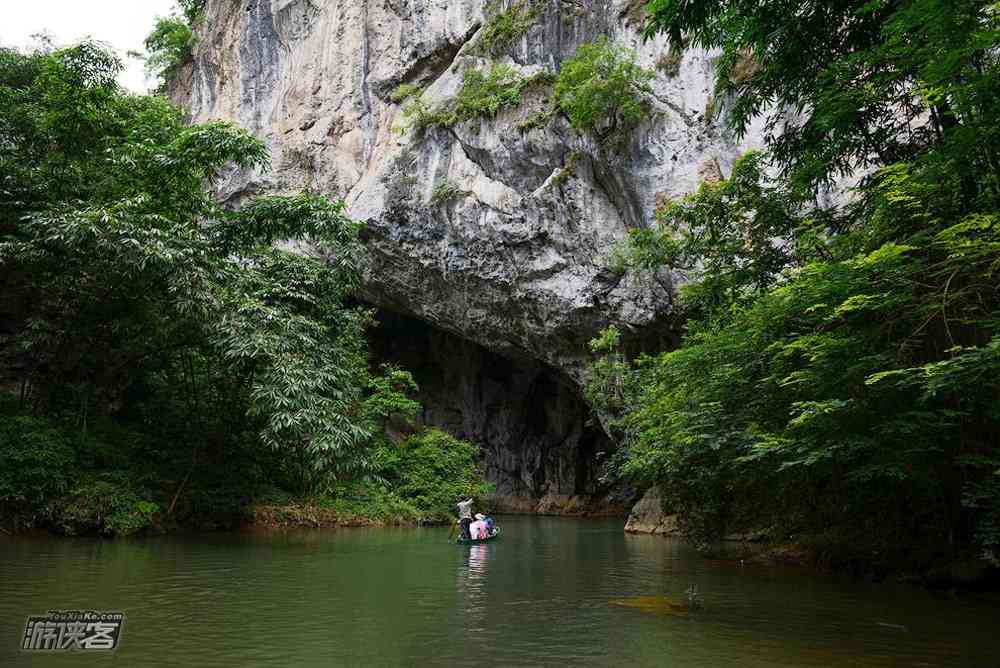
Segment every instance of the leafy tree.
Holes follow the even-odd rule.
[[[817,221],[824,213],[816,210],[803,220],[798,214],[802,207],[795,196],[782,187],[765,182],[767,158],[763,153],[751,152],[737,159],[730,177],[714,183],[703,183],[695,195],[678,200],[662,200],[654,212],[658,225],[632,230],[622,259],[626,265],[641,269],[653,269],[666,265],[689,276],[700,276],[698,284],[686,286],[685,305],[704,316],[764,293],[793,262],[822,251],[824,244],[808,233],[815,228],[826,229],[832,223],[828,220]],[[790,243],[793,232],[799,244]]]
[[[145,54],[140,56],[145,60],[147,74],[159,78],[164,84],[171,79],[184,64],[190,60],[197,38],[191,27],[191,19],[187,17],[170,16],[157,18],[153,30],[144,40]]]
[[[996,46],[1000,19],[991,0],[859,0],[806,4],[772,0],[712,0],[697,3],[680,0],[653,0],[648,4],[646,34],[666,32],[675,45],[690,44],[723,51],[717,68],[716,93],[732,98],[731,122],[741,135],[757,114],[770,113],[770,149],[795,186],[806,191],[831,177],[916,158],[932,159],[939,171],[957,174],[963,184],[963,197],[975,198],[980,183],[995,191],[999,164],[997,156],[998,75]]]
[[[828,239],[824,250],[793,262],[763,286],[753,271],[726,287],[736,294],[728,301],[713,299],[711,316],[691,321],[683,348],[642,361],[626,375],[637,398],[626,420],[635,436],[625,470],[663,483],[673,507],[682,512],[693,534],[708,539],[734,526],[773,526],[780,535],[799,532],[826,534],[835,544],[897,557],[920,546],[938,546],[943,554],[969,544],[973,538],[995,550],[1000,502],[997,412],[1000,402],[998,338],[1000,299],[992,281],[1000,251],[996,214],[955,217],[954,203],[961,199],[958,183],[926,183],[903,164],[880,171],[859,214],[868,224]],[[703,281],[685,291],[684,298],[702,300],[705,289],[738,276],[712,266]],[[715,226],[744,210],[746,202],[720,208]],[[747,258],[760,256],[754,245],[772,246],[766,235],[748,241]],[[692,249],[712,223],[694,220]],[[692,195],[681,207],[695,207],[705,194]],[[678,245],[672,241],[663,256],[669,264]],[[639,258],[649,260],[648,248],[640,248]]]
[[[127,473],[113,472],[89,476],[79,482],[61,501],[61,506],[55,513],[54,524],[63,532],[69,535],[93,533],[116,536],[126,536],[134,534],[150,526],[160,509],[158,505],[141,497]]]
[[[381,483],[370,485],[358,496],[344,495],[349,499],[346,510],[362,511],[365,515],[377,517],[384,514],[378,509],[387,507],[422,522],[445,522],[453,520],[455,500],[471,496],[483,499],[493,492],[492,486],[483,482],[478,459],[478,447],[436,429],[423,429],[402,438],[396,443],[386,440],[376,449],[377,469]]]
[[[492,489],[484,483],[476,465],[477,447],[467,442],[461,441],[440,430],[431,429],[409,438],[399,446],[399,465],[394,474],[398,482],[393,491],[425,510],[428,516],[439,521],[451,518],[456,500],[465,496],[485,497]]]
[[[597,356],[596,360],[589,366],[585,386],[585,395],[590,404],[612,416],[618,417],[629,405],[634,398],[630,395],[634,385],[633,372],[622,350],[620,329],[612,325],[602,331],[600,335],[589,342],[590,351]]]
[[[177,7],[169,17],[156,17],[153,29],[144,41],[145,53],[130,52],[130,56],[146,60],[146,74],[158,78],[163,86],[176,74],[180,67],[190,60],[197,41],[194,27],[203,14],[206,0],[177,0]]]
[[[64,424],[81,444],[108,418],[143,436],[124,449],[121,462],[157,482],[155,493],[165,516],[197,511],[198,498],[221,503],[211,490],[230,489],[242,504],[262,477],[281,477],[301,491],[315,494],[330,480],[371,471],[371,448],[381,426],[365,415],[370,383],[364,332],[370,314],[344,304],[356,284],[357,226],[344,215],[343,204],[310,194],[259,197],[236,211],[221,204],[210,187],[218,172],[231,164],[249,170],[266,165],[266,150],[260,141],[226,123],[185,126],[180,111],[160,98],[125,95],[114,82],[121,64],[100,46],[87,43],[69,49],[27,55],[0,49],[0,134],[3,198],[0,214],[3,308],[8,337],[0,353],[2,367],[19,381],[22,409]],[[107,531],[128,534],[151,503],[123,487],[121,521]],[[310,241],[323,254],[322,260],[282,250],[275,242],[291,239]],[[98,480],[74,496],[87,505],[104,483]],[[95,460],[96,474],[102,475],[107,465]]]
[[[691,319],[682,349],[639,360],[624,374],[636,399],[626,418],[632,438],[626,471],[662,485],[694,535],[709,539],[734,526],[771,526],[774,536],[819,535],[832,553],[869,563],[927,562],[978,545],[994,553],[1000,545],[1000,434],[997,430],[1000,297],[994,288],[998,253],[997,122],[997,15],[986,3],[860,2],[790,7],[778,2],[683,2],[653,0],[647,30],[722,51],[716,94],[730,96],[734,111],[729,120],[740,133],[758,113],[771,113],[768,153],[744,157],[727,179],[658,210],[659,225],[633,234],[623,255],[634,269],[669,267],[695,280],[681,291]],[[824,182],[865,169],[854,197],[839,206],[821,206]]]
[[[16,525],[32,525],[42,516],[49,512],[47,505],[51,499],[68,491],[76,458],[75,452],[65,434],[45,421],[27,416],[8,415],[6,411],[0,426],[0,517],[9,518]]]
[[[635,63],[634,54],[603,39],[595,43],[581,45],[574,56],[562,63],[554,91],[554,97],[558,106],[568,117],[572,126],[577,129],[595,132],[606,137],[621,126],[628,127],[644,119],[650,113],[646,96],[651,90],[649,82],[655,74]]]
[[[193,24],[200,18],[203,13],[206,2],[206,0],[178,0],[177,4],[180,9],[182,14],[187,20],[189,24]]]
[[[342,481],[332,504],[340,518],[350,522],[356,519],[389,523],[412,522],[451,522],[455,500],[471,495],[485,500],[494,489],[483,480],[477,447],[439,430],[420,427],[416,422],[422,406],[408,395],[418,389],[410,373],[393,367],[384,367],[379,375],[372,378],[362,412],[365,424],[378,435],[371,452],[372,474],[367,484],[359,485],[354,481]]]

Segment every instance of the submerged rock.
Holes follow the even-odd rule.
[[[691,611],[692,607],[688,604],[677,603],[663,596],[637,596],[624,599],[610,600],[609,605],[616,607],[635,609],[645,613],[661,615],[670,615],[685,614]]]

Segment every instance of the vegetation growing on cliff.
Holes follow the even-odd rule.
[[[435,107],[409,89],[403,91],[410,100],[403,111],[404,129],[411,129],[419,135],[434,127],[450,127],[467,120],[495,116],[501,109],[520,105],[524,91],[534,86],[553,87],[552,96],[546,107],[533,114],[518,126],[523,131],[545,128],[559,110],[565,114],[574,128],[593,133],[603,139],[620,135],[648,116],[650,109],[647,95],[652,91],[649,82],[655,75],[635,62],[634,53],[601,39],[597,43],[581,45],[575,55],[563,63],[557,76],[544,69],[526,77],[508,65],[493,63],[487,69],[466,69],[461,87],[453,99]]]
[[[394,88],[390,95],[390,99],[394,102],[401,103],[411,98],[418,96],[423,90],[423,85],[412,83],[402,83]]]
[[[145,54],[132,54],[145,59],[146,74],[160,80],[162,86],[171,79],[184,64],[190,60],[197,38],[187,19],[177,16],[157,17],[153,31],[144,39]]]
[[[574,56],[562,64],[554,90],[554,98],[560,110],[565,113],[574,128],[607,136],[620,129],[630,127],[648,116],[649,108],[647,97],[651,90],[649,82],[655,74],[635,63],[634,53],[602,39],[595,43],[581,45]]]
[[[506,9],[501,9],[502,5],[499,1],[491,3],[487,6],[485,11],[487,18],[476,44],[477,51],[485,55],[499,56],[512,47],[537,21],[541,12],[540,4],[536,4],[537,0],[516,0]]]
[[[85,43],[67,50],[27,54],[0,49],[0,167],[3,195],[0,213],[3,345],[0,349],[0,380],[15,396],[0,403],[0,520],[15,526],[45,525],[69,532],[133,533],[151,522],[236,521],[258,491],[275,487],[297,495],[327,495],[339,485],[373,479],[384,457],[389,421],[415,413],[412,380],[403,370],[369,370],[365,333],[371,314],[346,302],[355,285],[358,225],[344,215],[343,204],[308,193],[258,197],[237,210],[223,206],[209,186],[227,164],[249,169],[267,164],[263,143],[226,122],[185,126],[181,111],[161,98],[126,95],[115,82],[122,63],[97,44]],[[323,262],[277,248],[274,242],[291,239],[307,241],[324,252]]]
[[[147,75],[160,79],[161,85],[165,85],[192,56],[193,50],[197,42],[197,37],[193,29],[195,24],[200,18],[204,10],[205,0],[178,0],[177,7],[181,13],[174,13],[166,17],[157,17],[153,29],[144,41],[145,53],[129,53],[130,56],[145,60]]]
[[[487,70],[471,69],[464,72],[462,85],[454,98],[435,108],[431,108],[422,98],[416,97],[404,108],[403,115],[407,122],[406,127],[421,135],[429,129],[435,127],[450,127],[458,123],[472,119],[494,117],[501,109],[520,105],[522,92],[531,87],[550,84],[553,80],[553,75],[545,69],[531,76],[523,76],[510,66],[493,63]]]
[[[436,184],[432,192],[429,204],[435,206],[450,202],[465,196],[467,193],[451,182],[446,180],[442,180]]]
[[[183,16],[191,26],[200,19],[204,11],[207,0],[177,0],[177,4]]]
[[[789,12],[773,1],[749,7],[723,0],[699,4],[653,0],[648,32],[666,30],[678,44],[682,33],[701,47],[723,49],[716,91],[733,105],[731,121],[740,133],[757,113],[787,106],[802,110],[802,117],[770,136],[767,153],[747,155],[727,179],[658,209],[659,227],[634,232],[625,254],[635,269],[666,266],[698,278],[681,292],[689,329],[682,348],[622,365],[619,357],[604,358],[591,373],[602,400],[624,385],[629,403],[606,401],[619,410],[631,438],[625,471],[658,483],[694,535],[709,539],[734,528],[769,527],[775,539],[811,534],[843,559],[877,566],[924,563],[976,548],[994,557],[1000,549],[1000,296],[996,288],[1000,254],[1000,105],[998,101],[1000,25],[990,2],[827,3]],[[836,174],[868,169],[851,204],[820,207],[822,189]],[[599,353],[616,354],[611,335],[595,345]]]

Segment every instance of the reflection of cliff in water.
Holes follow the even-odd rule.
[[[551,368],[526,356],[504,356],[411,317],[381,310],[377,315],[380,325],[369,334],[374,361],[396,363],[412,372],[420,388],[419,399],[424,406],[423,421],[479,445],[484,451],[486,477],[495,484],[500,510],[555,512],[589,511],[626,512],[632,501],[631,489],[609,487],[599,480],[602,468],[614,447],[597,423],[575,385]]]

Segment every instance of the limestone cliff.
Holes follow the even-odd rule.
[[[503,493],[543,508],[578,503],[568,499],[607,495],[599,477],[600,454],[611,448],[595,430],[579,395],[587,341],[608,324],[617,323],[637,346],[673,339],[669,324],[674,276],[615,273],[608,265],[609,253],[629,228],[649,224],[657,199],[693,191],[702,179],[727,172],[734,159],[758,139],[758,128],[740,145],[710,112],[724,106],[712,99],[713,57],[693,49],[672,63],[664,39],[641,40],[635,0],[539,0],[530,26],[503,55],[485,56],[479,47],[487,4],[481,0],[208,0],[193,60],[172,83],[172,96],[187,107],[193,120],[230,119],[258,134],[270,147],[274,164],[264,173],[229,173],[219,186],[235,202],[250,192],[310,189],[346,198],[351,216],[368,223],[361,299],[409,318],[410,328],[426,327],[434,336],[413,335],[413,342],[450,336],[476,353],[436,354],[437,374],[424,370],[429,417],[486,446],[491,474]],[[637,51],[639,63],[659,72],[653,84],[652,115],[613,151],[557,115],[545,128],[520,127],[545,104],[545,90],[525,95],[516,108],[426,133],[400,132],[402,107],[391,94],[400,83],[426,85],[425,99],[441,102],[456,94],[466,70],[502,61],[528,76],[545,68],[554,72],[580,45],[602,36]],[[504,363],[507,381],[474,409],[457,392],[481,391],[456,382],[449,397],[444,378],[463,378]],[[522,420],[531,427],[511,429],[497,425],[504,420]],[[443,202],[433,195],[445,183],[453,194]],[[420,357],[411,344],[402,357]]]

